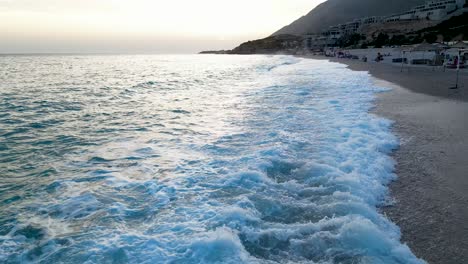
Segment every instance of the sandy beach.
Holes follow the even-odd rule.
[[[468,259],[468,193],[468,120],[468,76],[464,71],[460,76],[460,88],[457,90],[447,89],[455,85],[455,71],[426,67],[405,68],[402,73],[400,67],[395,65],[372,63],[341,59],[332,59],[332,61],[347,64],[351,70],[367,71],[376,78],[376,83],[380,86],[393,88],[391,92],[382,93],[378,98],[375,113],[395,121],[394,130],[401,140],[401,148],[394,153],[397,165],[398,180],[391,185],[391,193],[395,201],[394,205],[383,209],[385,214],[402,229],[403,241],[408,244],[415,254],[429,263],[465,263]]]

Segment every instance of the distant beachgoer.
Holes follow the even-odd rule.
[[[367,62],[367,60],[368,60],[366,56],[363,56],[362,59],[363,62]]]
[[[377,58],[374,60],[377,62],[383,61],[383,57],[381,53],[380,52],[377,54]]]

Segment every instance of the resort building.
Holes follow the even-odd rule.
[[[343,36],[343,32],[339,26],[333,26],[335,27],[330,27],[329,30],[325,31],[322,35],[323,35],[330,39],[337,40]]]
[[[372,16],[374,17],[369,17],[361,19],[362,23],[362,25],[369,25],[379,23],[383,22],[382,21],[382,17]]]
[[[337,38],[333,36],[329,35],[329,36],[322,34],[311,34],[304,36],[304,47],[308,50],[319,50],[325,47],[331,47],[335,46],[339,37]]]
[[[350,22],[331,27],[326,31],[319,34],[304,36],[304,47],[310,50],[336,46],[337,42],[341,37],[358,33],[363,27],[375,24],[388,23],[402,21],[413,21],[422,20],[441,21],[449,18],[454,15],[461,12],[468,12],[468,0],[430,0],[423,5],[417,6],[408,11],[384,17],[373,16],[360,19],[356,19]]]
[[[389,16],[384,19],[385,22],[403,21],[412,20],[418,20],[425,19],[429,20],[438,21],[442,20],[446,18],[456,11],[465,7],[466,3],[466,0],[433,0],[425,3],[425,5],[417,6],[410,10],[402,13]]]
[[[357,19],[353,21],[348,23],[344,24],[345,25],[344,34],[346,35],[350,35],[356,33],[359,29],[361,27],[362,23],[361,19]]]

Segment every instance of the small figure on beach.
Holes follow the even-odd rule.
[[[379,52],[377,55],[376,59],[374,60],[377,62],[383,61],[383,55]]]
[[[366,61],[368,60],[366,56],[364,55],[362,58],[363,63],[364,62],[368,62]]]

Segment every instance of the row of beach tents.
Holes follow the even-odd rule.
[[[402,46],[399,48],[403,51],[422,51],[433,52],[431,51],[438,52],[450,49],[468,49],[468,44],[462,41],[460,41],[452,45],[450,45],[442,43],[438,43],[430,44],[426,42],[413,46]]]
[[[442,59],[450,58],[450,61],[445,63],[445,66],[452,68],[457,68],[464,67],[463,57],[462,55],[466,52],[468,48],[468,44],[460,40],[459,42],[449,45],[442,43],[436,43],[432,44],[425,42],[417,45],[411,46],[402,46],[398,48],[402,55],[402,62],[404,58],[413,57],[412,54],[417,53],[422,53],[424,58],[424,53],[428,52],[435,53],[437,57],[445,56],[447,57]]]

